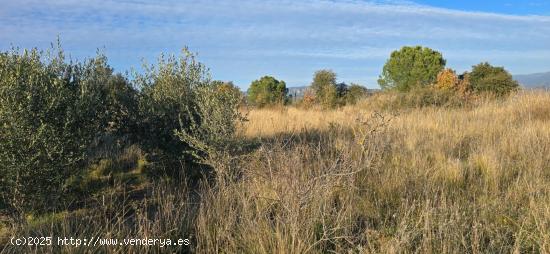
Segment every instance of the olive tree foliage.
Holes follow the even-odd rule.
[[[255,106],[262,107],[272,105],[281,104],[285,104],[287,90],[285,82],[270,76],[265,76],[257,80],[253,81],[250,86],[248,90],[248,99],[249,103]]]
[[[385,64],[381,75],[378,80],[380,87],[385,90],[395,90],[403,92],[406,92],[416,87],[423,87],[434,83],[438,74],[445,66],[446,62],[441,53],[429,48],[419,46],[413,47],[406,46],[399,50],[392,52],[390,57]]]
[[[175,131],[185,128],[189,129],[193,113],[196,91],[202,84],[210,82],[205,67],[196,61],[191,53],[184,49],[179,57],[161,55],[155,65],[143,65],[144,72],[135,74],[134,81],[140,92],[138,103],[139,121],[137,133],[142,146],[149,151],[176,163],[181,154],[190,147],[175,135]]]
[[[190,112],[195,117],[192,117],[188,128],[183,128],[175,132],[182,141],[189,144],[192,150],[188,153],[200,162],[215,167],[212,162],[218,157],[224,155],[229,150],[234,148],[237,125],[246,120],[245,117],[239,109],[243,96],[235,86],[231,86],[227,83],[209,82],[200,86],[194,91],[196,100],[194,106]]]
[[[161,56],[156,66],[145,66],[144,74],[136,74],[135,82],[141,91],[139,102],[140,121],[140,139],[147,148],[156,149],[178,161],[183,153],[194,157],[187,156],[184,160],[202,159],[218,149],[222,149],[226,141],[233,138],[236,130],[236,125],[242,118],[239,108],[241,100],[241,95],[229,90],[227,86],[211,80],[208,69],[196,59],[195,55],[185,47],[179,56]]]
[[[113,71],[106,65],[106,58],[100,55],[83,63],[74,63],[66,60],[62,49],[58,48],[45,53],[34,50],[22,50],[15,49],[0,54],[0,208],[7,210],[20,215],[30,211],[40,212],[54,209],[66,200],[66,180],[70,175],[77,174],[86,158],[86,152],[92,142],[108,125],[108,119],[115,118],[107,109],[105,83],[109,83]]]
[[[338,95],[338,91],[336,81],[336,73],[331,70],[319,70],[314,73],[313,80],[311,84],[311,87],[315,93],[317,101],[325,108],[332,108],[337,105]]]
[[[101,53],[97,53],[99,54],[93,59],[86,61],[83,68],[81,82],[81,87],[86,90],[87,97],[83,97],[83,107],[87,114],[87,118],[95,124],[96,134],[96,141],[102,141],[105,135],[120,141],[123,139],[136,138],[133,133],[137,126],[137,98],[139,93],[134,87],[132,83],[123,75],[118,73],[115,74],[113,69],[109,66],[107,57]]]
[[[472,91],[478,93],[487,92],[492,93],[498,96],[502,96],[508,94],[514,90],[518,89],[519,85],[517,81],[514,80],[511,74],[502,67],[497,67],[493,66],[486,62],[473,66],[471,73],[469,73],[469,77],[471,85]]]
[[[154,162],[179,163],[183,161],[207,157],[211,153],[221,150],[234,136],[236,126],[243,118],[239,110],[242,94],[224,83],[211,82],[208,70],[185,48],[180,57],[161,57],[157,65],[148,67],[132,81],[119,74],[114,74],[104,55],[99,54],[94,58],[81,62],[66,61],[62,50],[58,48],[46,53],[37,50],[23,51],[16,50],[0,53],[0,212],[18,218],[30,212],[39,213],[55,210],[68,204],[77,196],[72,196],[70,179],[85,172],[87,165],[93,161],[99,145],[104,137],[113,137],[117,139],[129,136],[139,143],[148,153],[161,159]]]

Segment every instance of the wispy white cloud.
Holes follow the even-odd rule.
[[[141,57],[152,58],[162,51],[175,52],[185,44],[199,53],[200,59],[210,66],[216,78],[234,80],[245,88],[251,80],[265,74],[276,75],[294,85],[307,84],[316,68],[332,68],[339,73],[342,80],[374,85],[379,71],[391,51],[404,45],[426,45],[442,51],[448,59],[449,64],[461,71],[482,60],[489,60],[499,65],[504,65],[514,72],[521,73],[550,70],[550,16],[523,16],[492,13],[459,11],[420,5],[407,1],[309,0],[246,0],[242,1],[216,0],[161,1],[67,0],[49,1],[23,0],[3,2],[0,11],[0,48],[8,48],[10,43],[27,47],[45,47],[59,35],[70,52],[79,57],[94,54],[96,48],[104,46],[115,67],[122,69],[138,65]]]

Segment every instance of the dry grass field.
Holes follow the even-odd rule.
[[[62,219],[48,218],[36,219],[25,228],[17,229],[18,234],[88,236],[122,238],[166,237],[189,236],[192,241],[188,249],[144,246],[136,247],[121,246],[76,248],[69,246],[22,250],[32,252],[64,251],[128,253],[189,251],[201,253],[550,253],[550,94],[542,92],[522,92],[504,100],[482,102],[468,108],[438,108],[406,109],[392,112],[376,110],[372,99],[333,111],[307,110],[291,107],[275,109],[251,110],[239,133],[246,150],[241,155],[221,156],[216,162],[218,174],[213,183],[203,184],[194,191],[169,183],[151,184],[148,198],[132,203],[123,186],[98,199],[98,208],[93,211],[79,211],[59,215]],[[23,251],[12,247],[6,247],[5,252]]]
[[[311,220],[332,223],[322,226],[323,244],[331,243],[334,251],[341,252],[350,248],[357,248],[369,252],[470,252],[474,253],[485,252],[550,252],[550,94],[525,92],[503,101],[488,101],[471,108],[430,108],[406,110],[396,114],[382,113],[376,115],[368,100],[359,105],[329,112],[300,110],[295,108],[251,111],[244,133],[248,137],[285,136],[299,141],[299,146],[290,147],[283,140],[266,155],[272,163],[262,166],[266,168],[276,167],[276,172],[286,172],[277,179],[265,181],[261,189],[273,191],[279,185],[290,185],[297,180],[296,188],[307,188],[309,181],[329,175],[332,179],[321,184],[319,195],[304,203],[310,205],[317,204],[316,210],[326,212]],[[300,200],[300,191],[287,190],[270,194],[276,200],[294,195]],[[305,133],[318,133],[322,141],[308,142]],[[357,163],[356,153],[367,153],[366,162]],[[323,149],[334,151],[330,156],[321,155]],[[297,229],[314,228],[298,223]],[[335,211],[332,203],[336,202],[341,205]],[[297,246],[296,252],[305,251]],[[304,234],[297,239],[307,239]]]

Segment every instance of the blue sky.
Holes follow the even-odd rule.
[[[152,63],[161,52],[176,53],[184,46],[199,54],[199,60],[210,68],[213,78],[233,81],[245,90],[253,80],[265,75],[272,75],[287,82],[287,86],[300,86],[309,84],[315,70],[328,68],[337,72],[339,81],[359,83],[372,88],[377,87],[376,80],[386,59],[392,51],[406,45],[424,45],[443,52],[449,66],[461,72],[482,61],[488,61],[495,65],[504,66],[514,74],[522,74],[550,71],[550,0],[514,1],[438,1],[434,0],[418,1],[385,0],[371,1],[349,0],[171,0],[164,1],[132,0],[115,1],[109,0],[22,0],[18,1],[0,0],[0,50],[7,50],[13,45],[25,48],[36,47],[45,49],[60,35],[64,49],[73,57],[81,59],[95,54],[97,48],[103,48],[117,72],[140,67],[142,58]]]
[[[420,4],[452,9],[468,11],[475,11],[507,14],[520,15],[550,15],[550,0],[482,0],[484,1],[476,0],[446,1],[436,0],[419,0],[413,2]]]

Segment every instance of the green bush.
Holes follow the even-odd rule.
[[[355,84],[352,83],[346,90],[342,97],[344,103],[342,104],[349,105],[355,105],[360,99],[364,98],[367,94],[367,90],[365,87]]]
[[[243,96],[234,86],[224,83],[212,82],[206,68],[185,48],[181,57],[161,57],[157,65],[148,67],[131,82],[108,66],[106,57],[102,54],[83,62],[67,62],[59,48],[56,54],[43,53],[36,50],[22,51],[14,50],[0,54],[0,212],[18,218],[28,213],[43,213],[63,208],[74,199],[83,198],[74,188],[78,178],[87,174],[86,168],[101,162],[118,161],[116,157],[126,147],[137,141],[152,166],[147,169],[148,175],[155,176],[180,173],[181,164],[195,166],[202,162],[197,157],[202,159],[217,151],[222,150],[235,133],[237,123],[243,118],[238,110]],[[128,170],[129,165],[113,164],[114,170]],[[155,167],[164,169],[164,174],[155,171]]]
[[[195,104],[194,90],[202,84],[209,82],[205,67],[196,61],[191,53],[184,49],[181,57],[169,56],[160,56],[156,66],[144,66],[145,72],[135,74],[135,83],[141,91],[138,100],[138,111],[139,116],[137,133],[140,143],[147,151],[157,153],[160,157],[176,164],[183,152],[190,147],[186,144],[180,141],[174,132],[183,128],[189,128]]]
[[[183,161],[193,164],[197,161],[197,157],[203,158],[213,151],[213,147],[219,147],[235,133],[236,125],[241,116],[238,109],[242,99],[242,94],[236,92],[235,87],[223,83],[212,81],[206,67],[197,61],[194,55],[187,50],[183,48],[181,56],[160,57],[157,66],[148,67],[143,74],[136,74],[136,82],[141,89],[139,100],[139,138],[145,149],[158,151],[165,162],[169,163],[168,167],[176,168]],[[186,172],[193,174],[198,172]]]
[[[106,122],[101,121],[105,118],[99,117],[103,101],[98,100],[97,93],[102,90],[99,86],[103,84],[104,70],[108,69],[101,57],[89,60],[86,64],[67,62],[64,57],[62,49],[58,49],[56,54],[44,53],[34,50],[21,52],[14,50],[0,54],[0,194],[2,206],[14,214],[21,214],[31,211],[39,212],[54,209],[62,205],[65,200],[65,181],[71,174],[76,174],[84,161],[87,150],[99,131],[106,127]]]
[[[502,96],[508,94],[514,90],[518,89],[519,85],[517,81],[513,80],[512,75],[502,67],[495,67],[486,62],[473,66],[472,72],[469,74],[470,78],[471,85],[474,92],[478,93],[482,93],[486,92],[494,94],[498,96]]]
[[[212,160],[231,149],[235,149],[235,134],[237,129],[237,125],[246,119],[239,109],[243,99],[243,96],[239,89],[229,83],[211,82],[205,82],[193,90],[195,101],[192,113],[193,117],[188,128],[182,128],[175,133],[181,140],[192,148],[189,153],[196,160],[202,163],[212,165]]]
[[[465,99],[453,90],[443,90],[430,87],[424,87],[422,88],[415,88],[408,92],[387,91],[376,94],[367,100],[362,101],[366,107],[382,110],[397,110],[411,108],[436,107],[460,107],[469,105],[469,101]]]
[[[435,89],[431,87],[424,88],[417,88],[412,90],[407,94],[402,97],[403,98],[402,102],[404,106],[409,107],[426,107],[430,106],[441,107],[454,107],[461,106],[465,103],[460,96],[454,91],[450,91]]]
[[[314,91],[317,102],[321,104],[325,109],[333,108],[337,106],[339,96],[339,90],[336,83],[336,73],[331,70],[320,70],[315,72],[311,86],[312,90]]]
[[[337,75],[333,70],[320,70],[315,72],[311,86],[310,94],[304,95],[304,98],[302,102],[309,102],[304,104],[306,105],[315,102],[321,105],[325,109],[330,109],[341,106],[354,104],[367,94],[367,89],[362,86],[353,83],[349,86],[345,83],[337,83],[336,79]]]
[[[283,105],[286,101],[286,96],[287,90],[285,81],[280,81],[270,76],[265,76],[260,79],[252,82],[248,91],[248,102],[252,105],[262,107],[273,105]]]

